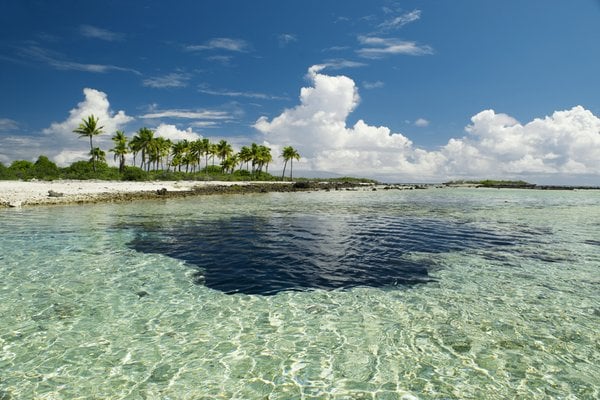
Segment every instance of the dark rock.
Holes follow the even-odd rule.
[[[137,294],[139,298],[141,298],[145,297],[149,295],[149,293],[143,290],[141,290],[135,293]]]
[[[293,186],[294,189],[309,189],[310,187],[310,183],[305,181],[298,181],[300,182],[295,182]]]
[[[159,195],[163,196],[167,194],[167,190],[166,188],[162,188],[156,191],[157,195]]]
[[[63,197],[64,195],[64,193],[57,192],[53,190],[49,190],[48,192],[48,196],[51,197]]]

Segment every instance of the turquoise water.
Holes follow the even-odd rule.
[[[0,210],[0,399],[105,399],[460,399],[545,398],[594,399],[600,396],[600,191],[565,191],[432,189],[416,191],[282,193],[230,196],[212,196],[154,202]],[[261,275],[261,264],[271,269]]]

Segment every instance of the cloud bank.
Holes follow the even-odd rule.
[[[324,66],[313,66],[307,71],[311,85],[300,90],[300,104],[283,112],[271,120],[266,117],[259,118],[253,126],[264,135],[265,142],[296,147],[304,158],[301,163],[303,168],[392,179],[402,181],[436,181],[461,178],[527,178],[540,179],[556,177],[600,176],[600,119],[588,110],[579,106],[522,124],[508,115],[489,110],[485,110],[472,117],[463,137],[450,139],[446,145],[434,151],[417,148],[410,139],[383,126],[373,126],[360,119],[354,126],[347,126],[346,121],[360,101],[358,89],[354,81],[347,76],[332,76],[322,73]]]

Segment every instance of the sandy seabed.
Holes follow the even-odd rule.
[[[58,180],[56,181],[0,181],[0,206],[9,207],[16,207],[38,205],[81,203],[108,201],[131,200],[136,199],[170,195],[199,193],[220,187],[265,185],[265,182],[246,182],[206,181],[163,181],[141,182],[110,181],[90,180],[83,181],[73,180]],[[277,182],[269,182],[268,185],[277,185]]]

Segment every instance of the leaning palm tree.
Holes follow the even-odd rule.
[[[282,180],[284,179],[287,162],[290,161],[290,180],[292,180],[292,176],[293,162],[294,159],[299,160],[300,156],[298,152],[294,148],[290,146],[286,146],[283,150],[281,157],[283,157],[284,161],[285,161],[282,176]]]
[[[89,137],[90,143],[90,154],[93,153],[94,149],[92,137],[103,133],[103,126],[98,126],[99,119],[93,115],[89,115],[87,119],[84,118],[78,127],[72,132],[78,133],[80,137]],[[95,173],[96,169],[95,158],[92,157],[93,170]]]
[[[273,159],[270,148],[266,146],[260,146],[261,150],[261,161],[265,166],[265,172],[268,173],[268,169],[269,165],[273,160]]]
[[[114,153],[114,160],[119,159],[119,171],[121,174],[124,170],[125,164],[125,156],[129,153],[128,140],[123,131],[118,130],[115,134],[111,139],[113,140],[114,144],[114,148],[110,149],[109,151]]]

